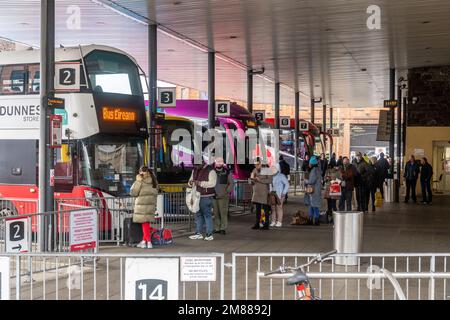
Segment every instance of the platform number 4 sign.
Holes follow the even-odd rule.
[[[160,301],[163,300],[167,300],[167,291],[168,285],[167,281],[161,280],[149,279],[144,280],[140,280],[136,281],[136,292],[135,294],[136,300],[156,300]]]
[[[158,88],[159,106],[160,108],[175,107],[176,107],[176,88]]]
[[[216,101],[216,114],[217,116],[226,117],[230,116],[230,101]]]

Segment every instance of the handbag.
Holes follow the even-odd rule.
[[[312,185],[308,185],[307,187],[306,185],[306,190],[304,191],[308,194],[313,194],[314,192],[314,187]]]
[[[268,201],[267,201],[269,206],[280,205],[281,203],[281,201],[278,196],[276,192],[275,191],[271,191],[268,195]]]
[[[200,209],[200,192],[197,191],[195,186],[191,187],[193,188],[187,188],[186,191],[186,204],[189,210],[193,213],[197,213]]]

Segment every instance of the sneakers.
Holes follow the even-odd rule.
[[[147,242],[147,249],[152,249],[153,247],[152,243],[151,242]]]
[[[275,227],[277,223],[278,222],[275,221],[271,222],[270,227]]]
[[[207,236],[203,239],[206,241],[210,241],[214,240],[213,235],[211,234],[209,235],[205,235]]]
[[[201,234],[195,234],[191,236],[190,235],[189,239],[194,240],[201,240],[203,239],[203,235]]]
[[[147,242],[145,241],[141,241],[137,246],[137,248],[146,249],[147,247]]]
[[[277,222],[275,225],[275,227],[280,228],[278,227],[282,227],[282,223],[281,222]]]

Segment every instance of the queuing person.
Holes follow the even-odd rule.
[[[380,191],[384,199],[384,184],[389,174],[390,166],[388,162],[385,158],[385,157],[384,153],[380,153],[380,157],[377,162],[376,164],[377,172],[377,187]]]
[[[406,193],[404,203],[408,203],[411,194],[411,197],[414,203],[417,203],[416,190],[417,181],[419,176],[420,171],[420,167],[417,163],[415,158],[414,155],[411,155],[409,161],[406,163],[404,171],[404,177],[406,185]]]
[[[215,188],[217,181],[217,176],[216,171],[203,160],[201,165],[195,167],[188,182],[191,187],[195,185],[197,190],[200,194],[200,209],[196,214],[195,218],[196,228],[196,233],[188,238],[192,240],[203,240],[210,241],[214,240],[213,235],[213,227],[212,212],[213,198],[215,195]],[[206,223],[206,234],[203,238],[203,228]]]
[[[151,237],[151,225],[149,224],[155,222],[155,215],[157,202],[158,188],[158,183],[155,174],[146,166],[140,167],[140,169],[135,181],[131,187],[130,192],[131,197],[136,197],[134,207],[133,218],[133,222],[142,224],[143,238],[137,247],[144,249],[146,248],[150,249],[152,248]]]
[[[306,190],[311,189],[310,192],[306,193],[304,198],[305,203],[309,208],[309,212],[310,224],[319,225],[320,209],[322,205],[322,196],[321,192],[322,188],[322,174],[319,166],[319,162],[315,156],[312,156],[309,162],[310,171],[308,179],[305,180]]]
[[[371,205],[372,212],[376,212],[375,201],[375,196],[377,189],[377,172],[376,165],[377,159],[376,157],[371,157],[367,166],[366,177],[366,187],[367,185],[366,194],[366,207],[368,211],[369,203],[371,203]]]
[[[334,153],[332,153],[332,154],[329,161],[329,165],[333,168],[337,166],[336,154]]]
[[[361,152],[358,152],[354,160],[353,164],[357,170],[357,174],[355,182],[356,195],[357,205],[357,211],[363,211],[365,214],[368,210],[367,206],[368,204],[366,199],[368,186],[368,182],[367,169],[368,165],[363,156]]]
[[[327,170],[328,165],[328,161],[324,153],[322,153],[320,157],[320,159],[319,163],[322,176],[322,181],[324,181],[324,177]]]
[[[251,174],[250,180],[252,185],[253,185],[252,202],[254,204],[256,212],[256,220],[255,224],[251,229],[259,229],[268,230],[269,228],[270,207],[268,205],[267,199],[269,194],[270,186],[272,182],[272,176],[262,172],[268,166],[263,167],[263,166],[260,160],[257,160],[255,167]],[[264,213],[264,222],[261,223],[263,211]]]
[[[282,227],[283,215],[283,205],[285,197],[289,190],[289,183],[286,176],[281,172],[280,164],[276,164],[274,168],[274,172],[273,181],[271,185],[271,191],[275,191],[280,202],[277,204],[272,206],[272,221],[270,225],[272,227]]]
[[[217,182],[215,188],[215,195],[213,203],[214,212],[215,220],[215,233],[219,233],[225,236],[228,225],[229,201],[229,195],[232,190],[233,184],[233,178],[231,173],[224,164],[223,158],[216,158],[214,167],[217,177]]]
[[[432,166],[428,163],[427,157],[423,157],[421,163],[420,178],[422,194],[423,200],[422,199],[422,204],[431,204],[432,202],[432,197],[431,182],[433,175],[433,170]]]
[[[337,211],[337,202],[340,198],[340,196],[330,195],[331,182],[337,180],[341,180],[342,182],[342,177],[341,173],[340,168],[334,165],[330,161],[330,164],[325,175],[325,194],[324,198],[327,199],[327,215],[332,217],[333,211]]]
[[[280,155],[279,160],[280,160],[279,164],[280,166],[280,170],[279,170],[288,180],[289,182],[290,171],[291,169],[289,164],[284,158],[282,155]],[[284,201],[287,203],[288,197],[288,193],[285,193]]]
[[[338,160],[337,161],[336,166],[341,167],[343,167],[343,156],[339,156]]]
[[[339,203],[339,210],[344,211],[342,210],[352,211],[352,202],[353,194],[355,183],[355,178],[357,174],[356,169],[350,162],[349,157],[343,157],[343,165],[341,169],[342,182],[341,183],[341,195]]]
[[[306,154],[302,164],[301,171],[305,172],[309,171],[309,164],[310,156],[307,154]]]

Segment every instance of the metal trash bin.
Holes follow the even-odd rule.
[[[359,211],[337,211],[333,212],[334,224],[334,247],[337,251],[337,253],[352,254],[362,252],[363,236],[363,212]],[[359,260],[355,257],[335,257],[335,263],[339,265],[357,265]]]
[[[385,203],[390,203],[394,202],[394,180],[392,179],[386,179],[386,183],[384,185],[384,199],[383,199]]]

